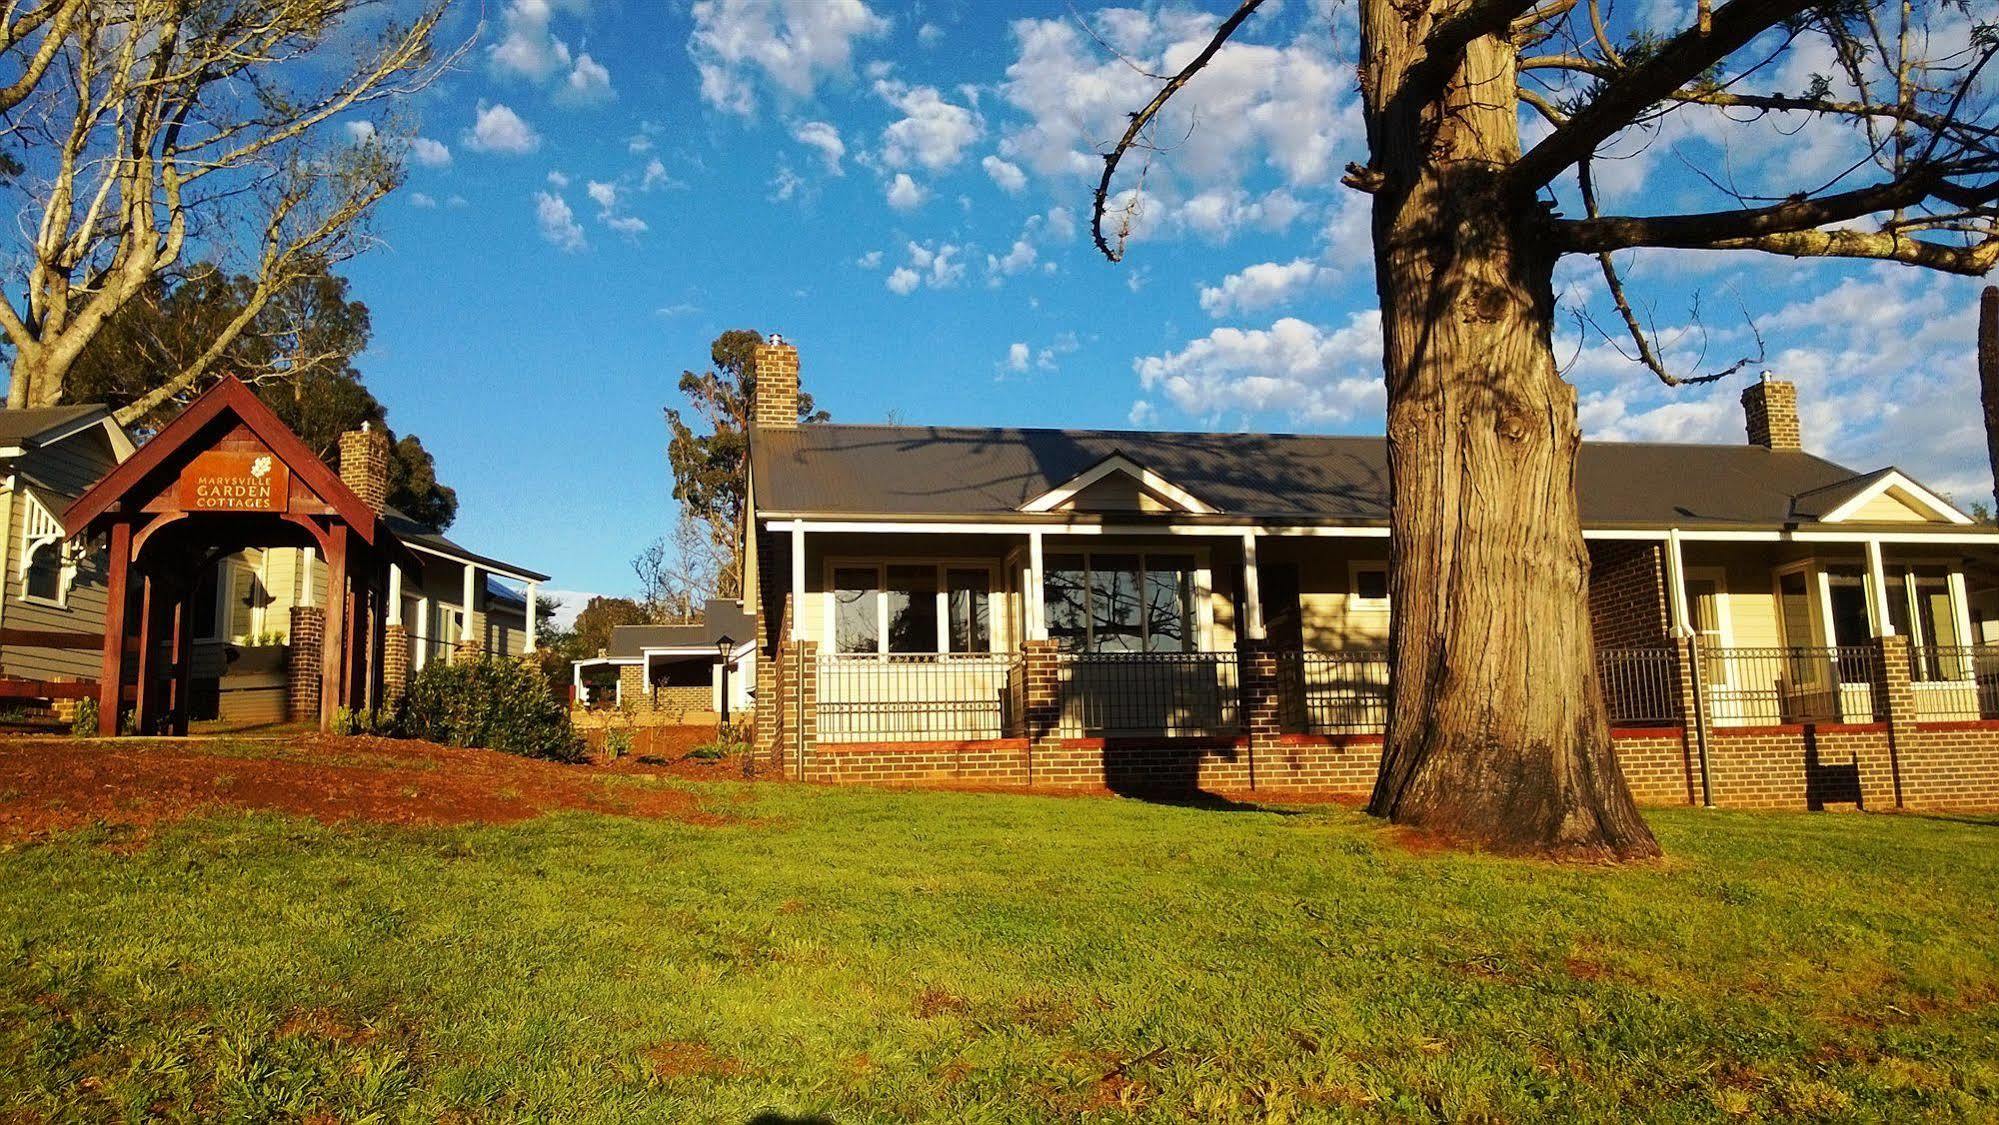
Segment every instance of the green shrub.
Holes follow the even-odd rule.
[[[335,709],[331,727],[332,733],[351,736],[364,735],[393,734],[395,725],[394,715],[386,709],[356,710],[343,706]]]
[[[97,733],[99,714],[97,699],[87,697],[79,700],[71,726],[72,734],[81,737],[94,737]]]
[[[554,696],[537,670],[518,660],[485,656],[429,664],[411,680],[397,711],[395,729],[402,735],[455,746],[491,748],[530,757],[569,762],[583,760],[585,746],[572,728],[565,704]]]
[[[604,749],[607,756],[614,760],[623,758],[632,753],[633,741],[631,731],[624,729],[613,729],[607,732],[604,742]]]

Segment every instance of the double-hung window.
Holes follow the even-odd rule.
[[[1044,579],[1044,602],[1049,636],[1066,651],[1107,653],[1186,652],[1196,649],[1198,626],[1193,595],[1195,560],[1189,555],[1142,552],[1107,552],[1049,556]]]
[[[992,571],[988,566],[927,563],[840,564],[832,569],[831,616],[833,651],[845,654],[971,654],[992,652]]]

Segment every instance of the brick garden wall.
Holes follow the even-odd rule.
[[[1589,543],[1591,569],[1588,596],[1593,638],[1598,649],[1657,646],[1666,643],[1670,626],[1662,549],[1655,543],[1598,541]]]

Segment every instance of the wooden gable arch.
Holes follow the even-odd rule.
[[[283,471],[289,483],[282,507],[244,509],[282,516],[338,518],[363,542],[378,547],[387,532],[378,515],[241,381],[227,375],[198,398],[134,454],[72,503],[63,515],[64,528],[71,537],[101,528],[110,515],[139,513],[184,514],[188,508],[177,493],[184,471],[204,454],[235,450],[246,454],[264,450]]]

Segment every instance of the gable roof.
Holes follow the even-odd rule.
[[[1940,521],[1955,524],[1969,524],[1973,521],[1934,491],[1895,467],[1889,466],[1813,492],[1802,494],[1795,499],[1793,508],[1801,517],[1828,522],[1846,522],[1863,506],[1876,497],[1889,494],[1910,508],[1912,515],[1926,516],[1931,522]]]
[[[223,424],[230,416],[245,426],[290,469],[292,473],[325,502],[368,544],[376,545],[381,529],[377,514],[240,380],[228,375],[200,395],[141,448],[70,505],[62,518],[67,532],[75,536],[182,451],[182,447],[196,440],[213,425]]]
[[[1044,512],[1056,510],[1065,505],[1080,507],[1079,501],[1090,488],[1114,474],[1120,474],[1130,479],[1140,488],[1183,512],[1214,515],[1215,509],[1204,501],[1118,450],[1114,450],[1080,473],[1054,488],[1032,498],[1019,507],[1022,512]]]
[[[549,581],[549,576],[491,557],[471,551],[440,533],[427,529],[405,513],[389,506],[383,513],[383,520],[394,534],[410,546],[462,562],[468,562],[494,573],[523,582]]]
[[[109,416],[107,408],[97,403],[34,408],[0,409],[0,446],[34,446],[46,443],[52,434],[71,431]]]
[[[725,635],[740,643],[747,643],[755,637],[755,619],[732,599],[714,599],[706,602],[702,622],[670,625],[626,625],[613,628],[607,653],[610,658],[637,659],[646,651],[664,648],[703,648],[712,650],[717,641]]]
[[[759,430],[751,448],[757,513],[822,517],[1024,520],[1021,507],[1114,454],[1122,454],[1212,505],[1221,519],[1384,527],[1392,502],[1384,437],[815,424],[788,430]],[[1795,509],[1800,498],[1857,480],[1855,471],[1807,453],[1744,445],[1584,442],[1579,455],[1579,498],[1583,523],[1589,528],[1777,528],[1816,516]]]

